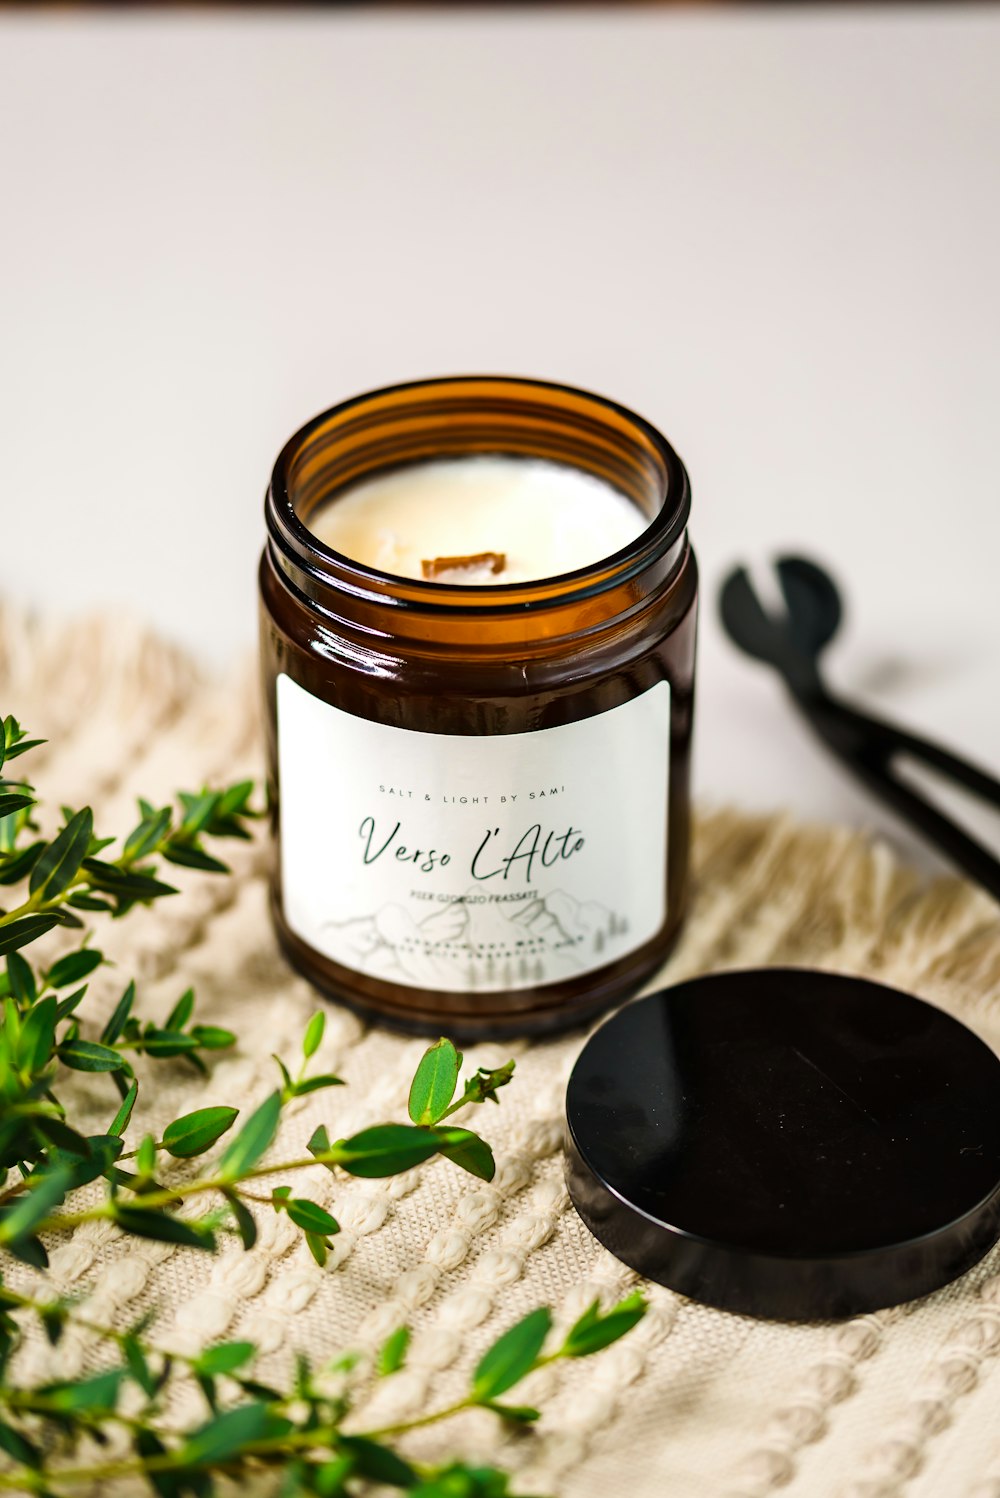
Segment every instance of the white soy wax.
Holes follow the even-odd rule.
[[[353,486],[309,517],[310,530],[323,543],[351,559],[392,575],[463,585],[519,584],[555,576],[593,565],[627,545],[645,530],[650,521],[625,495],[607,483],[570,466],[542,460],[490,455],[430,461],[392,471]],[[443,562],[477,558],[473,565],[443,566]]]

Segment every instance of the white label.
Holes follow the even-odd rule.
[[[344,713],[281,674],[277,684],[283,906],[288,927],[304,942],[344,967],[405,986],[464,992],[527,988],[582,976],[636,950],[657,933],[665,920],[670,688],[665,681],[617,708],[572,724],[517,734],[486,736],[430,734],[384,725]]]

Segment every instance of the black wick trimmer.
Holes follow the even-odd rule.
[[[822,566],[801,557],[783,557],[774,564],[786,609],[781,617],[768,612],[759,600],[745,568],[734,569],[723,584],[720,599],[722,622],[731,640],[746,653],[777,668],[795,700],[818,735],[877,797],[890,806],[995,898],[1000,901],[1000,860],[893,772],[893,757],[903,754],[930,767],[994,806],[1000,807],[1000,780],[934,743],[850,707],[826,691],[819,669],[819,657],[838,629],[843,611],[837,586]]]

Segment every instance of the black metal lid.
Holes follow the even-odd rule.
[[[811,970],[764,969],[703,977],[637,1000],[614,1015],[587,1041],[570,1078],[567,1095],[569,1191],[585,1224],[618,1258],[655,1280],[709,1305],[756,1316],[800,1320],[842,1317],[911,1299],[940,1287],[976,1263],[1000,1236],[1000,1059],[962,1023],[922,1000],[869,981]]]

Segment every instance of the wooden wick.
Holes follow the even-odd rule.
[[[433,580],[445,572],[481,570],[486,567],[494,575],[499,575],[504,571],[506,564],[506,553],[488,551],[472,555],[462,556],[448,556],[422,560],[422,575],[425,580]]]

